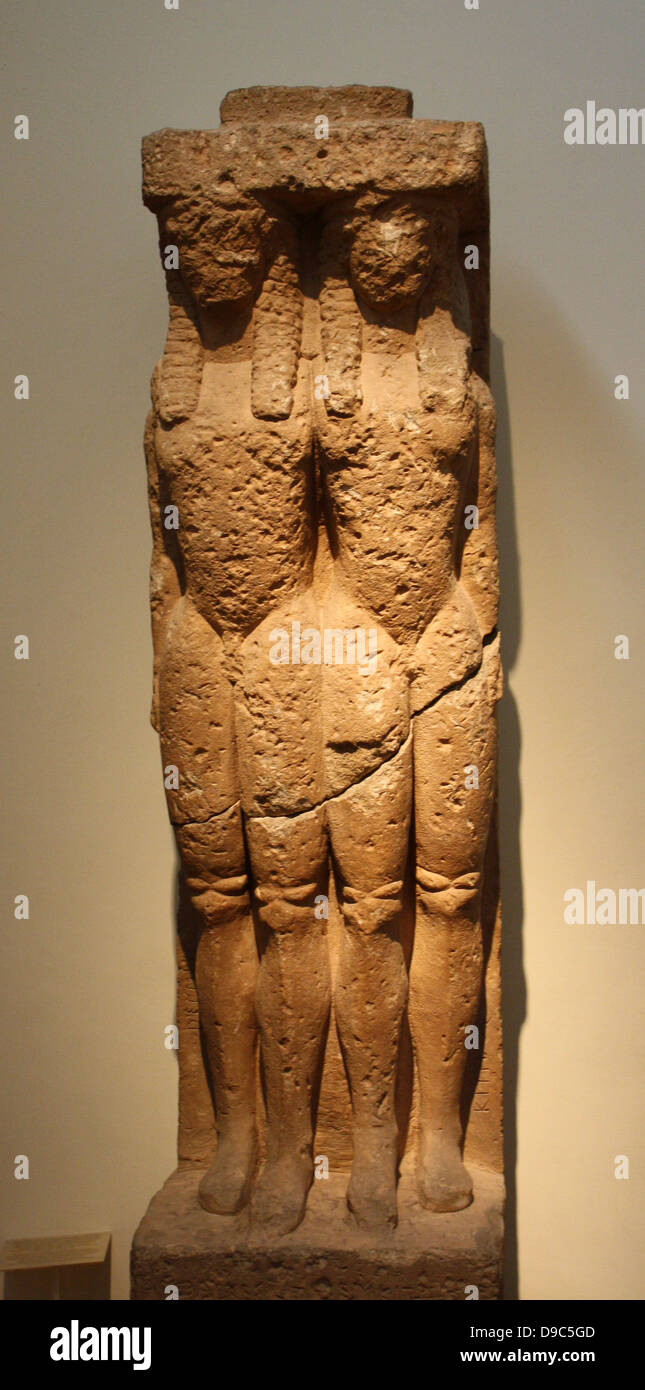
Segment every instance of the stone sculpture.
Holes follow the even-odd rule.
[[[471,1203],[474,1184],[463,1158],[465,1124],[475,1129],[475,1165],[499,1171],[499,1047],[495,809],[497,703],[501,690],[495,509],[494,407],[487,381],[487,207],[485,146],[481,126],[412,121],[410,95],[392,88],[248,89],[225,98],[220,132],[160,132],[144,141],[144,201],[157,215],[170,307],[166,349],[153,377],[146,445],[154,545],[151,584],[155,670],[152,721],[160,736],[167,799],[179,853],[182,888],[179,941],[180,1159],[198,1164],[200,1207],[219,1217],[245,1213],[247,1240],[280,1241],[302,1223],[314,1177],[327,1072],[327,1127],[353,1159],[345,1190],[351,1225],[386,1246],[398,1221],[397,1180],[403,1154],[415,1162],[415,1202],[444,1222]],[[336,1034],[352,1102],[348,1125]],[[416,1079],[413,1102],[408,1027],[414,1051]]]

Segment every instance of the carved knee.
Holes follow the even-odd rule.
[[[403,881],[397,880],[366,891],[345,886],[343,897],[343,911],[346,922],[362,932],[370,934],[387,925],[397,918],[401,910]]]
[[[189,823],[175,826],[175,833],[186,881],[194,907],[202,916],[207,926],[218,926],[249,912],[250,906],[239,806],[235,805],[221,815],[204,822]]]
[[[220,926],[245,914],[250,910],[247,875],[243,874],[231,877],[210,879],[209,883],[191,876],[186,879],[193,904],[203,917],[207,927]]]
[[[294,886],[272,885],[263,885],[256,888],[256,896],[260,904],[259,913],[261,920],[275,932],[288,933],[307,927],[314,919],[314,906],[313,899],[319,887],[314,882],[303,885]]]
[[[481,874],[476,871],[465,873],[452,879],[440,874],[430,872],[417,865],[416,873],[417,889],[421,902],[428,912],[452,916],[457,914],[479,897],[481,886]]]

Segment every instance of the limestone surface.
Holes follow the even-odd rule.
[[[235,1217],[238,1254],[259,1241],[278,1247],[305,1220],[313,1184],[321,1223],[330,1194],[327,1252],[342,1297],[358,1297],[346,1262],[392,1258],[400,1274],[420,1255],[410,1210],[428,1212],[426,1291],[415,1295],[404,1273],[392,1297],[465,1297],[466,1268],[454,1221],[473,1203],[473,1170],[489,1195],[469,1216],[474,1251],[485,1249],[486,1297],[498,1297],[501,1227],[501,1060],[496,799],[496,706],[501,693],[495,512],[495,410],[488,383],[488,208],[485,140],[480,125],[412,120],[411,94],[391,88],[251,88],[225,97],[219,131],[160,131],[143,141],[144,202],[156,214],[169,301],[168,340],[153,376],[146,445],[153,540],[151,596],[154,655],[153,725],[159,734],[167,802],[179,854],[178,989],[181,1171],[194,1172],[206,1233]],[[134,1296],[153,1297],[145,1259],[164,1263],[160,1210],[169,1227],[185,1220],[181,1182],[138,1233]],[[218,1297],[222,1240],[199,1235],[191,1207],[190,1240],[203,1297]],[[288,1287],[295,1288],[317,1237],[295,1256]],[[247,1259],[239,1296],[249,1298],[259,1265]],[[338,1196],[354,1236],[340,1240]]]

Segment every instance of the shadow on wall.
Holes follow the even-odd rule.
[[[582,338],[544,288],[518,266],[505,264],[492,289],[496,319],[514,324],[513,352],[514,419],[522,422],[522,459],[513,458],[515,478],[522,478],[523,511],[530,513],[530,532],[522,521],[527,549],[538,556],[540,604],[533,607],[531,649],[543,646],[542,667],[533,678],[544,685],[545,697],[553,702],[559,683],[584,662],[583,679],[597,691],[598,675],[594,659],[619,629],[617,616],[634,607],[635,557],[641,554],[638,504],[626,509],[624,499],[642,497],[642,441],[631,405],[614,399],[614,374],[600,375]],[[527,1015],[527,988],[523,965],[524,902],[520,844],[522,800],[519,778],[522,744],[519,714],[512,689],[522,635],[519,558],[514,496],[511,435],[503,343],[491,337],[491,384],[497,408],[498,533],[501,579],[501,622],[505,691],[499,710],[500,847],[503,937],[502,964],[504,1045],[504,1108],[507,1197],[505,1298],[518,1299],[517,1196],[517,1102],[520,1032]],[[518,332],[517,304],[530,331]],[[554,728],[562,735],[558,712],[552,703]],[[569,667],[552,669],[566,653]],[[619,359],[615,372],[630,370]],[[597,796],[597,785],[590,784],[589,795]]]
[[[517,1200],[516,1178],[517,1156],[517,1103],[520,1031],[526,1015],[526,985],[523,966],[523,894],[520,849],[521,792],[519,778],[521,735],[518,710],[511,688],[512,673],[521,642],[521,613],[518,552],[513,483],[510,423],[502,341],[491,335],[491,385],[497,409],[497,438],[496,455],[498,479],[497,523],[500,566],[502,652],[505,686],[499,710],[499,773],[500,795],[499,823],[502,924],[502,978],[504,1137],[504,1157],[507,1195],[505,1241],[504,1298],[511,1301],[518,1298]]]

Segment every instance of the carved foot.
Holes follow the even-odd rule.
[[[433,1212],[453,1212],[466,1208],[473,1201],[473,1190],[472,1181],[462,1160],[459,1142],[442,1131],[427,1131],[420,1136],[417,1172],[419,1199],[424,1207]]]
[[[351,1177],[347,1193],[347,1202],[349,1209],[358,1225],[371,1228],[394,1228],[397,1223],[396,1183],[397,1161],[396,1131],[389,1132],[380,1127],[356,1128],[354,1134],[354,1156]]]
[[[216,1154],[199,1187],[199,1200],[202,1207],[210,1213],[230,1215],[239,1211],[249,1201],[251,1186],[257,1165],[258,1151],[256,1128],[235,1128],[220,1135]]]
[[[253,1196],[252,1217],[262,1228],[263,1234],[273,1237],[279,1237],[295,1229],[303,1221],[308,1193],[313,1181],[313,1164],[310,1157],[303,1157],[296,1153],[267,1162],[258,1182]]]

